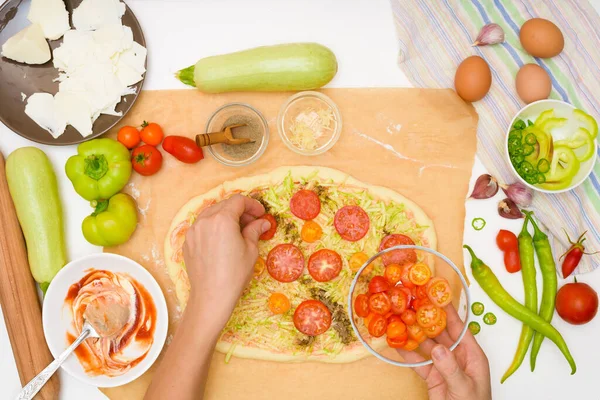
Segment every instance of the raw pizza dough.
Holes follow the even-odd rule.
[[[181,250],[187,229],[202,210],[237,193],[246,194],[254,190],[281,184],[290,174],[294,182],[299,182],[310,176],[310,181],[333,183],[339,188],[364,189],[377,200],[385,203],[392,202],[404,205],[407,210],[412,213],[414,221],[419,225],[428,227],[421,235],[426,247],[436,249],[437,239],[433,223],[419,206],[395,191],[384,187],[365,184],[342,172],[331,168],[310,166],[279,167],[267,174],[241,178],[223,183],[209,191],[192,199],[181,208],[173,219],[165,239],[164,251],[165,261],[169,276],[174,283],[178,302],[182,310],[185,308],[189,295],[190,285],[182,258]],[[234,345],[225,340],[219,340],[216,349],[220,352],[238,357],[286,362],[319,361],[323,362],[344,363],[356,361],[371,354],[357,340],[345,347],[343,351],[333,357],[321,351],[314,351],[310,354],[285,352],[285,348],[277,351],[238,344]],[[385,338],[372,339],[370,345],[376,350],[385,347]],[[172,238],[177,230],[176,238]]]

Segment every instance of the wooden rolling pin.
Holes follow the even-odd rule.
[[[6,179],[5,162],[1,153],[0,156],[0,301],[11,345],[22,385],[26,384],[54,360],[47,346],[43,332],[41,310],[35,282],[30,272],[24,238],[17,217]],[[50,400],[55,400],[59,398],[60,385],[57,373],[38,394],[35,399]]]

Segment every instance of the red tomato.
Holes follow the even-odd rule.
[[[556,309],[561,318],[571,324],[577,325],[586,324],[594,318],[598,310],[598,295],[590,286],[584,283],[568,283],[560,288],[556,297]]]
[[[146,176],[152,175],[158,172],[162,165],[162,156],[159,150],[150,145],[144,145],[134,149],[132,153],[132,161],[133,169],[141,175]]]
[[[373,312],[378,314],[383,315],[387,314],[391,309],[391,303],[389,298],[385,293],[381,292],[372,295],[369,299],[369,309]]]
[[[280,244],[273,248],[268,254],[266,262],[269,274],[275,279],[280,282],[290,282],[294,281],[300,277],[304,269],[304,257],[299,249],[295,245],[289,244]]]
[[[419,308],[416,312],[416,317],[418,325],[424,328],[428,328],[438,323],[441,317],[443,311],[442,309],[431,304],[432,305],[426,305]]]
[[[290,211],[297,217],[304,220],[311,220],[315,218],[320,214],[321,204],[319,197],[314,191],[302,189],[295,193],[290,200]]]
[[[365,318],[369,315],[369,297],[365,294],[359,294],[356,298],[355,300],[354,307],[356,315],[360,317]]]
[[[412,266],[409,271],[409,280],[414,284],[418,286],[422,286],[426,284],[430,280],[431,276],[431,271],[429,267],[425,264],[421,263],[417,263]]]
[[[409,339],[415,340],[419,344],[425,341],[427,338],[423,329],[417,324],[413,324],[415,325],[411,325],[407,326],[407,331]]]
[[[411,289],[416,286],[415,285],[410,279],[409,273],[412,266],[412,264],[408,264],[403,267],[403,268],[401,276],[401,281],[403,286],[409,289]]]
[[[445,278],[437,277],[430,280],[426,287],[427,294],[430,301],[435,305],[439,307],[444,307],[449,304],[452,300],[452,293],[448,282]]]
[[[412,303],[411,308],[415,311],[416,311],[423,306],[432,304],[431,300],[429,300],[429,298],[418,299],[417,297]]]
[[[403,322],[400,316],[392,313],[392,315],[387,318],[388,325],[395,321],[399,322]],[[386,314],[389,315],[389,314],[390,313]]]
[[[430,338],[434,338],[438,336],[446,327],[447,323],[447,317],[445,311],[440,309],[441,313],[440,312],[440,317],[436,322],[435,324],[427,328],[424,328],[424,332],[426,336]]]
[[[409,339],[404,346],[403,349],[407,351],[412,351],[416,350],[419,346],[419,344],[417,341],[410,339]]]
[[[520,255],[518,251],[510,251],[504,253],[504,262],[506,270],[510,273],[514,273],[520,271],[521,269]]]
[[[157,146],[162,142],[164,134],[162,129],[159,124],[153,123],[149,123],[144,121],[142,125],[142,129],[140,135],[142,141],[148,145]]]
[[[500,250],[504,252],[509,251],[518,251],[518,238],[513,232],[505,230],[500,230],[497,235],[496,240],[498,246]]]
[[[401,337],[406,334],[406,330],[407,330],[406,326],[403,322],[397,321],[391,321],[393,322],[388,322],[387,330],[386,332],[388,337],[392,339],[397,339]]]
[[[369,326],[371,321],[372,321],[375,316],[380,315],[372,312],[369,312],[368,316],[364,318],[363,322],[364,322],[365,327],[368,329]]]
[[[344,206],[336,212],[334,219],[334,225],[337,232],[345,240],[353,242],[360,240],[367,234],[370,226],[370,222],[368,214],[359,206]]]
[[[305,300],[297,307],[294,313],[293,320],[295,326],[298,331],[310,336],[316,336],[325,332],[329,329],[332,320],[331,313],[327,307],[321,302],[317,300]]]
[[[382,276],[374,276],[369,283],[368,287],[370,293],[377,293],[386,291],[390,289],[390,285],[388,281]]]
[[[388,252],[382,256],[383,265],[396,264],[403,265],[416,263],[417,259],[416,251],[413,249],[405,249]],[[392,234],[383,238],[379,248],[380,251],[392,247],[400,245],[415,245],[414,241],[408,236],[400,234]]]
[[[402,321],[407,325],[414,325],[416,322],[416,313],[412,310],[406,310],[401,316]]]
[[[163,149],[181,162],[192,164],[196,163],[204,158],[202,149],[196,145],[195,141],[189,138],[181,136],[166,136],[162,144]]]
[[[120,128],[118,132],[117,139],[120,142],[124,145],[129,149],[136,147],[141,141],[140,136],[138,129],[132,126],[125,126]]]
[[[387,326],[387,322],[382,315],[377,314],[372,317],[369,323],[368,328],[368,332],[374,337],[379,337],[383,336],[386,332]]]
[[[390,282],[391,285],[396,285],[401,279],[402,274],[403,270],[402,267],[397,264],[389,264],[389,265],[385,267],[384,275],[386,279]]]
[[[270,228],[259,237],[260,240],[269,240],[273,238],[276,232],[277,228],[277,224],[276,220],[274,216],[270,214],[265,214],[259,218],[262,219],[267,220],[270,224]]]
[[[428,298],[427,293],[426,286],[417,286],[416,289],[415,297],[418,299],[423,299]]]
[[[399,348],[403,348],[406,344],[408,340],[408,336],[405,332],[404,334],[397,338],[394,338],[386,337],[386,340],[389,347],[398,349]]]
[[[308,261],[308,272],[317,282],[327,282],[337,277],[342,269],[343,264],[340,255],[335,251],[327,249],[321,249],[311,255]]]
[[[402,314],[408,308],[409,298],[403,289],[399,287],[392,287],[386,292],[391,304],[391,309],[393,313],[398,314]]]
[[[408,308],[410,308],[412,304],[413,298],[411,291],[407,288],[402,286],[396,286],[406,294],[408,300],[407,307]]]

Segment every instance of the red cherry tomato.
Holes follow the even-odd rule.
[[[383,315],[387,314],[391,309],[391,303],[389,297],[384,292],[380,292],[372,295],[369,299],[369,309],[373,312],[378,314]]]
[[[409,280],[414,284],[418,286],[422,286],[426,284],[430,280],[431,276],[431,270],[426,264],[422,263],[417,263],[412,266],[409,270]]]
[[[403,348],[406,344],[408,340],[408,336],[405,332],[404,334],[397,338],[386,337],[386,340],[389,347],[398,349],[399,348]]]
[[[397,339],[402,337],[408,333],[406,333],[407,329],[406,326],[403,322],[397,321],[391,321],[393,322],[388,322],[387,330],[386,332],[388,337],[392,339]]]
[[[419,346],[419,343],[416,341],[411,339],[410,338],[404,346],[403,349],[407,351],[412,351],[416,350]]]
[[[163,159],[160,151],[153,146],[149,145],[144,145],[134,149],[132,153],[132,165],[134,170],[141,175],[146,176],[152,175],[158,172],[161,168]]]
[[[389,265],[385,267],[384,275],[391,285],[396,285],[401,279],[403,270],[401,266],[397,264],[389,264]]]
[[[416,312],[416,317],[418,325],[424,328],[428,328],[438,323],[441,317],[443,310],[435,305],[431,304],[420,307]]]
[[[511,251],[518,251],[518,239],[516,235],[512,232],[507,230],[500,230],[497,235],[496,240],[497,245],[502,252]]]
[[[132,126],[125,126],[120,128],[118,132],[117,139],[120,142],[124,145],[129,149],[136,147],[141,141],[140,136],[138,129]]]
[[[452,300],[452,293],[448,282],[445,278],[437,277],[430,280],[426,287],[427,295],[429,299],[432,303],[438,307],[444,307],[449,304]]]
[[[390,285],[388,281],[382,276],[374,276],[369,283],[368,288],[369,288],[369,292],[374,294],[375,293],[384,292],[390,289]]]
[[[181,136],[166,136],[162,144],[163,149],[181,162],[192,164],[196,163],[204,158],[202,149],[196,145],[195,141],[189,138]]]
[[[408,325],[407,327],[407,331],[409,339],[415,340],[419,344],[425,341],[427,338],[423,329],[418,324],[414,324],[412,325]]]
[[[321,302],[317,300],[305,300],[297,307],[294,313],[293,320],[294,324],[298,331],[310,336],[317,336],[327,331],[331,324],[332,318],[331,313],[327,307]]]
[[[561,318],[570,324],[579,325],[587,323],[593,319],[597,313],[599,301],[597,293],[588,285],[584,283],[568,283],[560,288],[556,297],[556,309]]]
[[[402,321],[407,325],[414,325],[416,322],[416,313],[412,310],[406,310],[401,316]]]
[[[430,338],[434,338],[438,336],[446,327],[447,323],[447,317],[445,311],[440,309],[440,317],[436,322],[435,324],[427,328],[424,328],[424,332],[426,336]]]
[[[270,214],[265,214],[259,219],[264,219],[268,221],[270,224],[270,228],[259,237],[260,240],[269,240],[273,238],[276,232],[277,228],[277,224],[276,220],[274,216]]]
[[[422,299],[415,299],[412,303],[411,308],[415,311],[416,311],[423,306],[432,304],[431,300],[428,299],[430,298],[424,298]]]
[[[399,287],[392,287],[386,292],[388,297],[390,301],[391,307],[392,312],[396,314],[402,314],[408,308],[409,298],[403,289]]]
[[[360,317],[365,318],[369,315],[369,297],[365,294],[360,294],[356,297],[354,307],[356,315]]]
[[[144,121],[142,125],[142,129],[140,133],[141,140],[148,145],[157,146],[162,142],[164,134],[162,128],[156,123],[149,123]]]
[[[403,268],[401,276],[401,281],[403,286],[409,289],[411,289],[416,286],[415,285],[410,279],[410,270],[412,266],[412,264],[408,264],[403,267]]]
[[[368,326],[368,332],[374,337],[379,337],[383,336],[386,332],[387,326],[387,322],[385,318],[381,315],[375,314],[371,319]]]

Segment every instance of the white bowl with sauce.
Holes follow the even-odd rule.
[[[70,287],[78,282],[93,270],[123,274],[134,280],[137,285],[142,286],[146,293],[141,295],[152,300],[155,310],[154,331],[152,335],[153,340],[144,358],[126,372],[121,375],[111,377],[103,374],[93,376],[86,373],[77,355],[73,353],[61,367],[71,375],[82,382],[99,387],[113,387],[126,384],[136,379],[149,369],[156,360],[160,353],[166,340],[168,325],[168,313],[165,298],[157,282],[149,272],[136,262],[120,255],[105,253],[97,253],[80,258],[69,263],[56,275],[47,291],[43,305],[43,325],[45,337],[50,350],[56,359],[68,346],[67,339],[68,335],[77,336],[73,326],[73,317],[69,306],[65,306],[65,300],[69,294]]]

